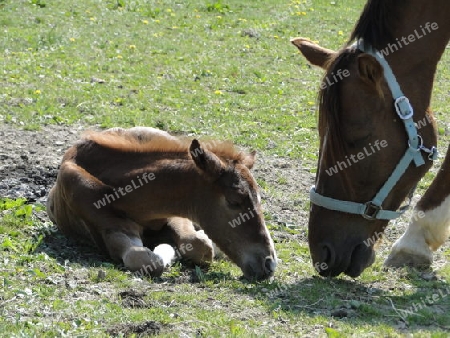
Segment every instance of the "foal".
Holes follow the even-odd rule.
[[[114,259],[122,260],[126,268],[159,276],[174,257],[174,250],[168,245],[157,245],[163,243],[173,244],[181,255],[197,264],[209,263],[213,257],[213,242],[240,268],[247,279],[264,279],[273,275],[277,260],[273,242],[264,221],[257,184],[249,171],[255,162],[255,151],[249,154],[238,151],[229,143],[217,142],[207,142],[201,146],[200,141],[174,137],[165,132],[153,128],[138,127],[129,129],[114,128],[103,132],[89,132],[64,155],[56,183],[50,192],[47,204],[47,213],[63,233],[69,236],[91,240]],[[203,231],[196,231],[193,222],[199,225]],[[153,252],[148,247],[156,247]]]

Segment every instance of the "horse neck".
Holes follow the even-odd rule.
[[[411,96],[417,112],[424,112],[429,105],[434,76],[436,71],[437,65],[450,39],[450,0],[434,0],[432,3],[421,0],[413,0],[410,5],[402,9],[398,22],[397,29],[393,32],[394,40],[389,42],[392,45],[396,45],[399,47],[398,51],[392,52],[386,57],[399,81],[400,85],[407,96]],[[408,39],[412,34],[414,41],[410,42]]]

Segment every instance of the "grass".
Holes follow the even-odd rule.
[[[308,66],[289,42],[290,38],[299,35],[309,37],[330,48],[337,49],[344,43],[364,4],[362,0],[334,1],[316,0],[201,1],[99,0],[70,1],[54,0],[0,0],[0,86],[0,121],[27,129],[37,129],[46,124],[78,124],[101,127],[147,125],[178,133],[201,135],[233,140],[243,146],[256,149],[265,156],[288,157],[313,168],[317,159],[316,97],[321,71]],[[22,200],[0,199],[0,336],[98,336],[140,334],[132,325],[152,320],[160,324],[159,336],[287,337],[304,335],[336,337],[369,335],[394,337],[409,334],[419,337],[445,337],[450,327],[448,312],[450,308],[450,266],[446,264],[436,268],[436,279],[415,270],[384,271],[382,267],[383,251],[375,264],[356,280],[345,277],[330,280],[317,277],[310,263],[307,245],[298,234],[305,230],[282,228],[290,237],[277,239],[277,251],[283,262],[273,283],[250,284],[239,279],[240,271],[227,261],[216,261],[209,270],[190,269],[178,264],[156,281],[136,278],[86,247],[81,249],[65,239],[45,220],[45,207]],[[448,52],[440,64],[435,84],[433,106],[440,124],[441,146],[450,139],[446,136],[449,120],[444,114],[448,108],[449,56]],[[435,294],[440,295],[435,301],[402,318],[399,311],[422,304]],[[287,178],[280,176],[276,187],[259,183],[276,195],[282,195]],[[137,292],[135,305],[123,292],[129,290]],[[441,259],[449,261],[449,248],[440,252]],[[428,175],[418,187],[423,190],[432,177]],[[270,230],[280,230],[267,214]]]
[[[318,2],[313,12],[305,8],[307,15],[298,15],[296,2],[238,2],[218,3],[159,1],[98,1],[76,2],[66,5],[61,1],[53,1],[40,6],[27,1],[8,1],[2,7],[2,20],[7,30],[0,40],[4,73],[2,103],[5,108],[3,120],[23,125],[27,128],[37,128],[44,123],[72,123],[78,120],[88,125],[115,126],[149,125],[177,132],[209,135],[224,138],[231,138],[246,145],[268,150],[279,155],[295,157],[304,156],[299,144],[307,139],[316,144],[315,127],[315,100],[319,71],[311,72],[289,42],[289,38],[296,35],[298,25],[311,25],[314,21],[313,14],[331,7],[325,2]],[[345,37],[336,31],[328,39],[336,48],[345,41]],[[342,8],[343,12],[357,13],[359,9]],[[339,26],[329,23],[330,29]]]

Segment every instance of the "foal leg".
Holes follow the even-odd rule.
[[[204,230],[196,231],[193,224],[189,219],[177,217],[173,217],[168,219],[167,227],[171,230],[173,240],[175,243],[179,252],[183,258],[190,260],[195,264],[200,265],[212,262],[214,254],[213,243],[204,232]]]
[[[165,268],[173,260],[175,253],[172,247],[168,245],[161,245],[155,248],[153,252],[149,249],[143,246],[142,240],[139,235],[139,226],[130,221],[121,221],[127,224],[119,224],[115,223],[113,228],[103,231],[102,238],[111,257],[122,260],[126,268],[132,271],[136,271],[146,275],[148,274],[154,277],[160,276]]]
[[[415,208],[414,214],[406,232],[394,243],[391,253],[385,262],[385,266],[390,266],[397,267],[406,265],[415,266],[430,266],[433,260],[432,252],[438,249],[448,238],[450,234],[450,145],[445,159],[436,177],[427,191],[418,203]]]
[[[83,169],[69,161],[62,164],[58,178],[58,188],[52,191],[49,209],[51,217],[65,233],[72,234],[76,237],[85,237],[92,238],[101,248],[105,249],[113,259],[121,259],[126,267],[133,271],[139,270],[144,274],[149,274],[153,276],[160,276],[165,266],[174,256],[174,250],[161,250],[154,252],[143,246],[140,234],[142,230],[141,226],[129,219],[117,216],[117,212],[112,204],[104,205],[99,207],[98,201],[102,199],[108,191],[102,183]],[[55,202],[59,201],[59,207],[55,209]],[[55,196],[55,192],[60,192]]]

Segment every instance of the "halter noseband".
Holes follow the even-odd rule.
[[[428,160],[436,160],[438,153],[436,147],[426,148],[423,144],[422,136],[418,135],[416,126],[413,120],[413,109],[408,99],[403,93],[390,66],[381,53],[373,48],[369,45],[364,45],[364,41],[360,40],[353,46],[374,57],[380,63],[384,70],[384,75],[391,92],[394,99],[394,106],[398,115],[403,122],[408,136],[408,148],[389,178],[371,201],[365,203],[361,203],[339,200],[321,195],[317,193],[314,185],[310,191],[310,199],[312,203],[325,208],[331,210],[360,215],[369,220],[389,220],[394,219],[400,216],[405,212],[409,205],[396,211],[383,210],[382,205],[385,199],[413,161],[417,168],[425,163],[421,152],[428,153]]]

